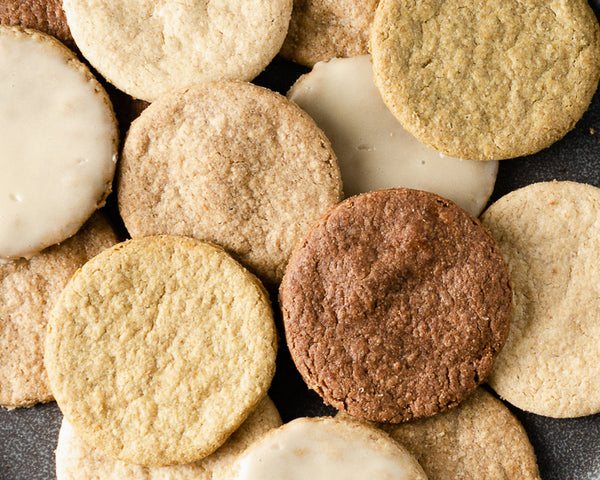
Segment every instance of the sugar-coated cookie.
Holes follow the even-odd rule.
[[[489,383],[500,396],[521,409],[551,417],[576,417],[600,412],[600,265],[600,189],[593,186],[571,182],[542,182],[512,192],[498,200],[483,213],[482,221],[497,241],[508,265],[514,290],[512,323],[508,339],[489,378]]]
[[[479,222],[450,201],[433,194],[409,189],[389,189],[355,196],[334,207],[313,226],[294,251],[280,288],[280,299],[287,343],[296,366],[309,386],[335,407],[361,419],[394,423],[431,415],[454,406],[471,393],[487,376],[508,334],[511,294],[507,270],[495,242]]]
[[[52,311],[46,341],[45,362],[52,391],[63,414],[86,442],[124,461],[151,466],[166,466],[196,461],[212,453],[236,430],[266,394],[274,373],[277,339],[268,295],[258,280],[218,247],[186,237],[157,236],[127,241],[105,251],[84,265],[66,286]]]
[[[586,0],[568,0],[552,2],[536,0],[491,0],[476,2],[469,0],[444,1],[440,0],[380,0],[371,32],[371,45],[376,82],[388,107],[407,129],[418,138],[446,155],[482,160],[511,158],[535,153],[563,137],[575,124],[587,109],[597,86],[600,73],[600,29],[595,15]]]

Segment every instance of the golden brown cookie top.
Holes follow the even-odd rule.
[[[376,82],[388,107],[408,130],[420,139],[445,154],[462,158],[484,160],[509,158],[535,153],[563,137],[585,112],[596,89],[600,72],[600,31],[595,15],[585,0],[570,0],[558,2],[522,0],[493,0],[484,2],[429,0],[416,2],[407,0],[382,0],[377,11],[372,30],[371,42]]]
[[[274,373],[277,338],[268,296],[259,281],[218,247],[186,237],[158,236],[128,241],[105,251],[83,266],[66,287],[52,312],[46,341],[45,362],[52,391],[64,415],[86,442],[122,460],[152,466],[163,466],[197,461],[213,452],[236,430],[265,395]]]
[[[356,417],[375,421],[398,422],[431,415],[454,406],[474,390],[487,376],[508,332],[511,294],[506,266],[493,239],[477,221],[453,203],[434,194],[408,189],[392,189],[368,193],[350,198],[332,209],[316,223],[294,251],[280,289],[280,298],[287,342],[296,366],[309,386],[322,396],[327,403]]]

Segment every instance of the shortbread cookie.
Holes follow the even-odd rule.
[[[110,191],[116,161],[118,133],[112,108],[105,92],[85,66],[76,59],[75,55],[54,38],[36,31],[12,27],[0,27],[0,64],[3,73],[0,77],[0,171],[0,258],[29,257],[49,246],[62,241],[74,234],[103,202]]]
[[[75,271],[91,258],[118,241],[114,230],[102,215],[96,213],[77,234],[59,245],[52,246],[28,260],[23,259],[8,261],[0,261],[0,405],[11,408],[33,405],[38,402],[47,402],[53,398],[49,389],[43,363],[43,347],[47,322],[50,310],[61,291]]]
[[[64,0],[64,7],[72,34],[83,55],[104,77],[118,88],[137,98],[152,101],[165,94],[208,80],[251,80],[261,72],[279,51],[287,33],[293,0],[248,0],[237,2],[195,0],[183,2],[173,2],[169,0]]]
[[[259,281],[218,247],[186,237],[158,236],[125,242],[105,251],[86,264],[67,285],[52,312],[46,342],[45,361],[51,388],[63,414],[86,442],[124,461],[151,466],[166,466],[196,461],[215,451],[241,424],[266,394],[275,370],[276,333],[268,296]]]
[[[478,216],[485,206],[494,188],[499,162],[481,162],[447,157],[426,146],[405,130],[384,104],[374,83],[370,56],[364,55],[359,57],[337,59],[317,64],[311,72],[300,77],[289,92],[288,97],[309,113],[329,138],[337,157],[342,176],[345,194],[349,196],[379,189],[402,186],[436,193],[455,202],[474,216]]]
[[[549,182],[534,184],[510,193],[493,204],[482,216],[482,220],[497,241],[508,265],[514,290],[512,324],[509,336],[489,379],[489,383],[500,396],[521,409],[550,417],[576,417],[600,412],[600,280],[600,190],[592,186],[570,182]]]
[[[356,417],[372,421],[398,422],[431,415],[454,406],[471,393],[487,376],[508,332],[511,294],[506,266],[494,241],[478,221],[450,201],[429,193],[406,189],[393,189],[373,192],[350,198],[335,207],[316,223],[294,251],[280,289],[280,298],[287,342],[294,362],[307,384],[333,406]]]
[[[311,67],[319,61],[324,61],[339,57],[350,57],[368,53],[370,29],[377,6],[379,0],[294,0],[293,9],[288,32],[280,53],[283,57],[300,64]]]
[[[228,470],[240,454],[256,439],[271,429],[280,426],[282,422],[275,406],[269,398],[264,398],[237,431],[214,453],[195,463],[177,466],[148,468],[119,461],[88,445],[77,435],[68,421],[63,420],[56,451],[56,466],[57,480],[92,480],[97,479],[110,480],[201,480],[224,479],[222,470]]]
[[[426,476],[416,460],[403,448],[383,432],[369,425],[328,418],[299,418],[279,428],[272,430],[250,446],[240,458],[231,479],[242,480],[275,480],[279,479],[294,480],[328,480],[332,479],[361,480],[366,478],[381,479],[427,480]]]
[[[502,402],[480,388],[471,396],[454,409],[429,418],[397,425],[382,425],[383,429],[415,456],[426,473],[429,480],[446,480],[451,479],[474,480],[540,480],[535,454],[524,429],[520,423]]]
[[[586,0],[565,0],[561,2],[518,0],[490,0],[474,4],[471,0],[444,1],[438,0],[382,0],[378,7],[371,33],[371,44],[376,82],[387,105],[408,131],[444,154],[464,158],[484,160],[510,158],[535,153],[563,137],[585,112],[596,89],[600,72],[600,31],[595,15]]]
[[[17,26],[35,29],[53,36],[72,49],[76,46],[70,32],[62,6],[62,0],[3,0],[0,3],[0,25],[13,26]]]
[[[251,84],[235,82],[204,83],[181,94],[169,96],[151,105],[131,127],[126,140],[118,177],[119,211],[132,238],[162,233],[186,235],[219,244],[269,284],[278,284],[292,249],[311,223],[341,199],[341,180],[334,154],[327,139],[310,118],[295,105],[274,92]]]

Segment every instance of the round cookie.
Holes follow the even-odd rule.
[[[376,82],[388,107],[407,129],[423,142],[450,156],[482,160],[511,158],[535,153],[563,137],[575,124],[587,109],[597,86],[600,73],[600,31],[595,15],[586,0],[567,0],[560,2],[517,0],[491,0],[474,4],[471,0],[441,1],[382,0],[378,7],[371,32],[371,45]]]
[[[478,216],[486,205],[494,187],[499,162],[481,162],[447,157],[426,146],[405,130],[384,104],[374,83],[370,56],[364,55],[359,57],[336,59],[315,65],[311,72],[299,78],[288,93],[288,97],[306,111],[324,131],[332,143],[341,171],[345,194],[349,196],[380,189],[402,186],[436,193],[455,202],[474,216]]]
[[[13,26],[19,26],[38,30],[53,36],[72,49],[76,47],[70,32],[62,6],[62,0],[3,0],[0,4],[0,25]]]
[[[137,98],[151,102],[163,95],[204,81],[215,80],[251,80],[261,72],[276,55],[285,39],[292,8],[292,0],[247,0],[243,2],[209,2],[202,0],[175,2],[163,0],[64,0],[64,7],[72,34],[83,55],[104,77],[118,88]]]
[[[46,340],[45,362],[52,391],[63,414],[86,442],[124,461],[151,466],[166,466],[196,461],[212,453],[238,428],[265,395],[274,373],[277,341],[269,298],[259,281],[218,247],[186,237],[157,236],[125,242],[105,251],[84,265],[64,289],[52,312]]]
[[[63,420],[56,450],[56,470],[57,480],[91,480],[96,479],[113,480],[208,480],[224,478],[223,471],[227,471],[239,455],[256,439],[271,429],[281,425],[279,414],[272,401],[266,397],[224,444],[212,454],[195,463],[177,466],[149,468],[123,462],[106,455],[97,449],[88,445],[77,435],[68,421]]]
[[[279,54],[287,59],[306,66],[311,67],[318,62],[340,57],[349,57],[369,53],[369,32],[379,0],[294,0],[292,13],[287,36]]]
[[[504,196],[487,209],[481,219],[497,241],[508,265],[514,290],[512,326],[504,349],[500,354],[488,382],[500,396],[521,409],[549,417],[577,417],[600,412],[600,367],[598,362],[600,339],[600,258],[600,190],[593,186],[571,182],[549,182],[530,185]]]
[[[186,235],[219,244],[268,284],[278,284],[293,247],[311,223],[342,198],[341,180],[335,156],[326,137],[309,117],[294,104],[278,94],[264,88],[242,82],[216,82],[199,85],[183,93],[166,97],[151,105],[133,124],[127,136],[118,174],[118,196],[120,213],[131,236],[138,237],[156,234],[173,234]]]
[[[30,257],[49,246],[62,241],[74,234],[103,202],[110,191],[116,162],[118,133],[113,111],[105,92],[86,67],[76,59],[75,55],[55,39],[40,32],[13,27],[0,26],[0,64],[5,75],[0,76],[0,143],[3,149],[0,158],[0,258]]]
[[[357,480],[368,478],[383,479],[428,480],[417,461],[404,449],[387,435],[374,427],[364,424],[328,418],[299,418],[279,428],[272,430],[250,446],[237,462],[234,475],[225,478],[239,480],[302,480],[309,478],[316,480],[327,480],[334,479]]]
[[[429,193],[406,189],[391,189],[364,194],[348,199],[335,207],[316,223],[294,251],[280,289],[280,299],[287,342],[294,362],[307,384],[333,406],[358,418],[395,423],[434,414],[454,406],[471,393],[487,376],[508,332],[511,294],[506,266],[493,239],[477,221],[450,201]]]
[[[461,479],[466,480],[540,480],[535,454],[524,429],[520,423],[503,403],[480,387],[467,399],[454,409],[429,418],[397,425],[382,425],[383,429],[415,456],[426,473],[429,480]]]
[[[0,261],[0,405],[11,408],[27,406],[52,400],[52,394],[48,386],[43,361],[43,347],[47,322],[53,304],[70,278],[86,261],[118,241],[116,234],[110,225],[102,215],[96,213],[78,233],[61,244],[50,247],[28,260]]]

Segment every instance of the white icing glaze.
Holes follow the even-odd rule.
[[[47,246],[61,241],[75,233],[101,202],[109,189],[116,162],[115,139],[117,134],[112,111],[96,91],[97,85],[75,66],[76,60],[67,61],[61,49],[45,36],[38,34],[28,35],[13,29],[1,28],[0,33],[0,183],[0,258],[31,256]]]
[[[330,480],[334,479],[355,480],[375,479],[380,480],[425,480],[425,475],[414,460],[408,453],[380,438],[376,439],[361,432],[348,428],[348,424],[330,419],[298,419],[272,431],[256,443],[250,446],[239,462],[236,471],[236,480]]]
[[[499,162],[483,162],[457,159],[445,156],[423,144],[405,130],[385,106],[374,83],[370,55],[358,57],[333,60],[316,64],[312,72],[300,78],[288,93],[288,97],[306,111],[326,133],[338,158],[344,186],[344,192],[348,196],[379,189],[400,186],[429,191],[450,199],[475,216],[479,215],[485,206],[494,187]]]

